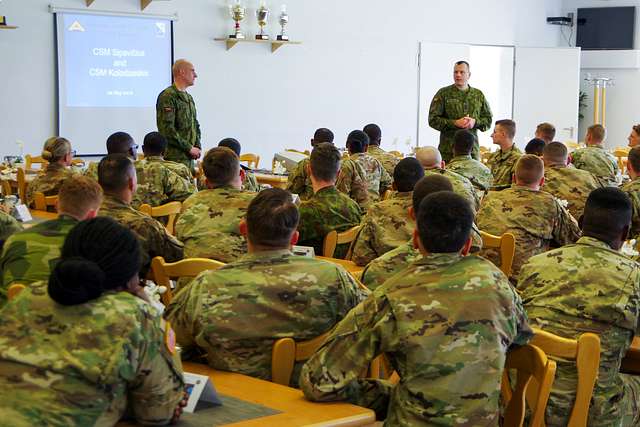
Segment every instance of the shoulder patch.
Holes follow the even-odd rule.
[[[173,112],[174,108],[173,110],[173,107],[166,106],[168,107],[164,107],[164,111],[167,112]]]

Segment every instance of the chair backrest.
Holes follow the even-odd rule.
[[[506,406],[504,413],[504,426],[523,426],[526,410],[526,396],[527,390],[533,379],[538,382],[538,392],[533,401],[529,401],[531,409],[531,414],[529,426],[534,427],[544,426],[544,417],[546,407],[555,376],[556,363],[548,358],[542,350],[534,345],[529,344],[510,351],[507,355],[502,380],[502,396]],[[508,373],[509,369],[515,369],[517,374],[516,386],[512,391]]]
[[[195,277],[202,272],[208,270],[215,270],[225,265],[224,263],[210,259],[202,258],[188,258],[172,263],[166,263],[163,257],[156,257],[152,260],[151,269],[153,274],[154,280],[158,286],[164,286],[168,289],[162,296],[162,300],[163,304],[168,305],[172,298],[171,280],[183,277]]]
[[[34,164],[39,164],[41,169],[45,167],[48,163],[49,162],[41,157],[43,156],[32,156],[27,154],[26,156],[25,154],[25,169],[30,170]]]
[[[300,151],[296,149],[285,149],[285,151],[290,152],[292,152],[308,156],[310,156],[310,150]]]
[[[245,153],[247,154],[242,154],[239,158],[240,163],[241,162],[247,162],[247,166],[252,169],[257,169],[259,165],[260,157],[260,156],[250,153]]]
[[[21,201],[26,204],[26,199],[27,185],[25,173],[25,169],[21,168],[18,168],[17,171],[16,177],[17,179],[18,195]]]
[[[57,212],[58,195],[46,196],[41,192],[34,192],[34,205],[36,210],[47,211],[49,207],[53,207],[56,212]]]
[[[624,174],[626,173],[626,168],[628,157],[628,156],[630,149],[629,147],[618,147],[614,149],[613,153],[614,155],[617,159],[618,165],[621,173]]]
[[[83,167],[86,165],[86,161],[84,159],[80,158],[73,158],[71,162],[72,165],[75,166],[79,167]]]
[[[9,196],[13,194],[13,190],[12,190],[10,182],[7,180],[2,180],[1,182],[2,194],[5,196]]]
[[[296,343],[293,338],[282,338],[275,341],[272,350],[271,372],[272,382],[283,385],[288,386],[291,378],[295,363],[309,359],[326,340],[331,332],[329,331],[311,340]]]
[[[576,395],[573,408],[570,415],[568,427],[587,426],[590,402],[592,397],[594,386],[599,372],[600,352],[600,339],[598,335],[591,333],[585,333],[579,336],[577,340],[564,338],[536,328],[532,328],[535,334],[530,343],[538,347],[550,356],[576,361],[578,376]]]
[[[27,287],[24,284],[14,283],[9,286],[9,287],[7,291],[7,298],[9,301],[13,299]]]
[[[480,155],[481,162],[484,164],[487,164],[492,152],[487,150],[488,151],[481,152]]]
[[[389,151],[389,153],[400,159],[402,159],[404,158],[404,154],[399,151],[395,150],[391,151]]]
[[[182,203],[177,201],[173,201],[163,205],[155,207],[151,207],[149,204],[144,204],[139,207],[139,211],[143,212],[150,216],[155,218],[160,217],[168,217],[167,225],[165,226],[169,234],[174,235],[174,229],[177,216],[182,210]]]
[[[506,233],[501,236],[497,236],[481,231],[480,230],[481,239],[482,237],[483,248],[495,248],[499,250],[501,264],[499,267],[508,278],[511,274],[513,261],[515,253],[515,239],[514,235],[510,233]]]
[[[323,243],[323,256],[326,257],[333,258],[337,245],[342,244],[351,243],[345,258],[347,260],[351,259],[353,247],[355,241],[361,228],[360,224],[340,233],[334,230],[330,231],[325,237]]]

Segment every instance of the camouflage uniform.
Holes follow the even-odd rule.
[[[589,332],[595,333],[600,337],[601,345],[599,372],[589,410],[589,426],[627,426],[640,424],[640,377],[619,373],[620,364],[630,345],[634,335],[640,332],[638,327],[640,304],[640,266],[609,247],[606,243],[591,237],[583,237],[574,245],[566,246],[531,258],[521,271],[519,284],[524,304],[532,325],[549,332],[568,338],[577,339],[582,333]],[[575,363],[560,359],[557,362],[557,371],[546,413],[546,421],[548,426],[566,426],[575,397],[578,377]]]
[[[47,295],[47,282],[37,282],[2,309],[0,320],[0,415],[14,427],[39,426],[73,426],[114,425],[130,409],[137,420],[143,424],[160,425],[168,423],[183,395],[184,385],[179,357],[172,357],[164,342],[164,333],[155,310],[142,300],[126,292],[109,292],[94,300],[81,305],[65,306],[56,303]]]
[[[178,175],[186,181],[189,186],[190,192],[195,192],[196,187],[194,183],[194,177],[189,168],[185,165],[181,163],[166,160],[161,156],[145,156],[144,160],[148,162],[156,162],[161,164],[165,167],[173,172]]]
[[[65,180],[74,174],[73,170],[58,163],[49,163],[46,167],[36,178],[27,185],[26,202],[28,206],[33,207],[34,198],[35,192],[42,192],[46,196],[57,195],[61,186]]]
[[[99,162],[90,162],[83,174],[85,176],[94,179],[97,183],[98,179],[98,168]]]
[[[623,185],[620,189],[628,195],[632,202],[633,213],[631,227],[629,234],[629,238],[633,238],[637,239],[640,238],[640,177],[639,177]]]
[[[188,182],[165,166],[160,162],[144,160],[135,161],[135,166],[137,178],[137,189],[131,204],[134,208],[138,208],[143,204],[148,204],[154,207],[159,206],[174,201],[183,201],[193,193]]]
[[[600,179],[606,186],[618,187],[618,182],[617,178],[620,173],[616,157],[605,150],[603,146],[589,146],[576,150],[571,153],[572,163],[576,168],[590,172]]]
[[[300,218],[298,229],[300,235],[298,245],[313,247],[317,255],[323,254],[323,241],[326,235],[331,231],[343,232],[360,224],[361,218],[360,210],[357,204],[345,195],[339,192],[333,185],[321,189],[309,200],[302,203],[299,208]],[[349,244],[337,245],[334,258],[344,258],[348,249]]]
[[[109,194],[105,194],[102,204],[99,211],[100,216],[105,216],[110,217],[131,230],[138,238],[140,242],[143,254],[143,273],[145,273],[152,259],[157,256],[161,256],[168,262],[174,262],[183,258],[183,244],[170,235],[161,223],[145,214],[134,209],[128,204]]]
[[[349,159],[361,165],[365,173],[365,181],[367,184],[367,189],[369,196],[369,204],[379,200],[381,195],[388,189],[391,189],[392,183],[392,179],[383,166],[376,158],[366,153],[353,153]]]
[[[463,155],[452,158],[450,162],[446,165],[446,169],[457,173],[468,179],[478,191],[485,192],[493,185],[493,176],[490,169],[479,161],[474,159],[469,155]]]
[[[490,169],[493,176],[493,186],[497,189],[501,189],[509,187],[512,183],[512,179],[516,164],[522,153],[514,144],[511,148],[504,152],[500,149],[495,152],[491,153],[487,161],[487,165]]]
[[[491,190],[484,198],[476,219],[477,224],[480,230],[497,236],[507,233],[512,233],[516,238],[515,255],[512,267],[512,279],[516,281],[521,267],[530,257],[549,250],[550,246],[561,246],[575,242],[580,236],[580,230],[576,221],[553,195],[543,191],[536,191],[526,187],[514,185],[510,188],[499,192]],[[499,266],[501,257],[496,249],[485,249],[482,254]]]
[[[0,284],[0,307],[6,302],[6,292],[9,286],[15,282],[25,284],[48,280],[50,273],[57,262],[65,239],[69,231],[78,223],[77,219],[67,215],[60,215],[58,218],[40,223],[28,229],[12,235],[5,243],[0,260],[0,270],[2,277]]]
[[[492,113],[489,104],[481,91],[470,86],[466,91],[458,89],[454,84],[440,89],[435,95],[431,103],[428,118],[429,126],[440,132],[440,142],[438,148],[443,158],[447,163],[453,156],[454,133],[460,129],[454,125],[455,121],[468,115],[476,120],[475,127],[470,130],[476,138],[472,154],[475,159],[479,159],[479,146],[477,140],[477,130],[484,132],[490,128],[492,121]]]
[[[477,213],[480,203],[480,198],[472,183],[465,177],[455,172],[445,169],[434,168],[436,169],[425,169],[425,177],[427,176],[439,174],[449,179],[453,187],[453,191],[466,199],[470,203],[473,210]]]
[[[416,226],[414,221],[408,217],[408,211],[412,204],[413,191],[403,193],[395,193],[393,198],[379,202],[371,206],[362,221],[362,228],[357,238],[354,248],[352,260],[358,265],[363,266],[374,259],[403,244],[411,237]]]
[[[241,164],[241,168],[245,171],[245,176],[244,180],[242,184],[242,190],[250,192],[259,192],[262,190],[262,186],[258,182],[256,177],[252,170],[253,169],[248,168]]]
[[[240,259],[217,270],[201,273],[189,286],[177,293],[164,314],[176,330],[178,343],[185,348],[196,346],[206,351],[209,365],[216,369],[237,372],[267,380],[271,380],[271,352],[274,342],[279,338],[290,337],[297,341],[309,340],[328,331],[366,296],[353,279],[341,266],[307,257],[294,256],[289,250],[275,250],[246,255]],[[293,382],[297,383],[300,365],[298,364],[292,377]]]
[[[293,194],[298,194],[298,195],[302,201],[310,199],[313,195],[313,190],[310,176],[307,170],[310,160],[308,157],[299,162],[293,172],[289,174],[288,181],[286,189]]]
[[[385,425],[411,426],[420,425],[499,425],[500,384],[507,351],[512,344],[524,344],[532,337],[520,298],[499,269],[480,257],[441,253],[427,255],[413,263],[407,270],[388,281],[348,314],[339,324],[325,343],[303,367],[300,379],[300,385],[306,397],[315,401],[347,400],[352,403],[373,408],[380,416],[388,409]],[[376,356],[385,353],[402,380],[392,389],[387,381],[360,378],[360,374]]]
[[[374,200],[370,200],[370,195],[368,191],[367,176],[363,166],[349,158],[342,160],[338,178],[335,185],[337,190],[347,195],[365,210]]]
[[[372,144],[368,146],[367,154],[377,159],[382,165],[391,178],[392,176],[393,178],[394,170],[400,159],[392,154],[381,149],[379,145],[374,145]]]
[[[194,169],[194,161],[188,152],[194,147],[201,148],[200,140],[201,136],[200,127],[196,115],[196,110],[194,101],[191,95],[185,91],[178,90],[174,84],[159,94],[157,101],[156,108],[157,118],[156,116],[158,131],[167,139],[168,144],[164,158],[168,160],[184,164],[193,171]]]
[[[22,224],[17,221],[14,217],[0,210],[0,249],[2,249],[4,243],[12,234],[22,230],[23,228]]]
[[[190,258],[195,257],[211,258],[226,263],[235,261],[246,252],[247,248],[245,238],[240,234],[239,223],[245,216],[251,200],[255,197],[255,193],[243,192],[228,186],[200,191],[184,201],[182,213],[176,223],[176,236],[185,244],[185,256]]]
[[[583,213],[586,200],[591,191],[601,187],[596,178],[589,172],[572,167],[560,166],[545,166],[545,182],[542,190],[550,193],[560,200],[566,200],[568,204],[567,210],[578,220]]]

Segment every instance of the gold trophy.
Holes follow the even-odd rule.
[[[283,4],[281,8],[281,12],[279,18],[279,22],[281,26],[281,33],[277,36],[277,40],[282,41],[289,41],[289,37],[286,33],[285,28],[289,21],[289,16],[287,12],[287,9],[286,4]]]
[[[255,40],[269,40],[269,35],[264,33],[264,27],[267,25],[270,12],[264,1],[261,1],[259,7],[256,11],[256,15],[258,24],[260,28],[260,33],[255,36]]]
[[[246,14],[246,10],[245,6],[241,2],[241,0],[236,0],[234,4],[229,4],[228,6],[230,15],[235,22],[235,34],[229,35],[229,39],[245,39],[245,35],[242,31],[240,26],[240,22],[245,18]]]

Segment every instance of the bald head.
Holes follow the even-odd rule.
[[[183,90],[188,87],[193,85],[197,76],[195,69],[192,63],[184,59],[179,59],[173,63],[172,72],[174,83],[178,89]]]
[[[174,63],[172,67],[172,74],[174,77],[180,74],[180,72],[184,70],[188,70],[189,68],[193,68],[193,64],[192,64],[188,61],[184,59],[179,59],[174,62]]]
[[[416,151],[416,157],[424,169],[428,169],[439,168],[442,166],[442,158],[441,154],[437,148],[429,146],[421,148]]]

